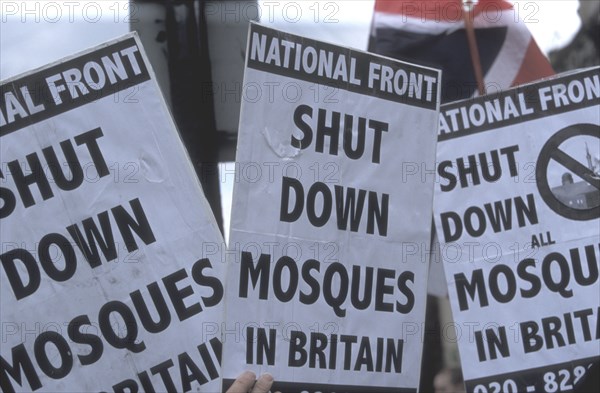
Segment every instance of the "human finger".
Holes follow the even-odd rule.
[[[260,376],[260,377],[256,382],[253,389],[252,389],[251,393],[269,393],[271,387],[273,383],[273,377],[270,373],[265,373]]]
[[[254,384],[255,383],[256,377],[254,373],[250,371],[246,371],[240,375],[234,382],[230,388],[228,389],[226,393],[247,393]]]

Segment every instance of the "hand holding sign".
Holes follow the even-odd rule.
[[[257,380],[255,374],[250,371],[246,371],[237,378],[233,384],[227,391],[226,393],[245,393],[249,392],[254,393],[268,393],[273,383],[273,378],[271,374],[265,373]]]

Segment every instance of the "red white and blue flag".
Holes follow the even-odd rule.
[[[477,94],[477,83],[471,59],[465,25],[462,0],[376,0],[369,51],[391,57],[436,67],[443,70],[442,103],[467,98]],[[485,88],[488,93],[497,91],[552,75],[554,72],[547,59],[541,51],[523,21],[520,20],[511,3],[501,0],[479,0],[472,12],[472,18]]]

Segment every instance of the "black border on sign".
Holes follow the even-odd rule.
[[[350,385],[342,385],[300,382],[295,382],[277,381],[276,379],[270,391],[280,391],[284,393],[301,393],[306,392],[329,393],[413,393],[417,393],[417,388],[386,387]],[[235,380],[230,378],[223,378],[222,391],[224,392],[231,387]]]
[[[572,125],[564,128],[555,133],[544,145],[541,150],[536,165],[536,175],[538,191],[544,201],[553,211],[561,216],[571,220],[586,221],[600,218],[600,206],[589,208],[591,209],[576,209],[570,208],[558,200],[550,188],[548,181],[547,172],[549,163],[552,158],[550,152],[558,148],[559,145],[569,138],[576,136],[585,135],[600,138],[600,126],[588,123],[581,123]]]

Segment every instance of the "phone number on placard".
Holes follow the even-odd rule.
[[[555,371],[544,372],[542,386],[544,392],[551,393],[569,391],[576,385],[585,374],[586,368],[580,365],[571,370],[567,369],[562,369]],[[534,392],[539,391],[536,384],[521,386],[513,379],[507,379],[503,381],[494,381],[483,384],[477,384],[472,391],[475,393],[505,393]]]

